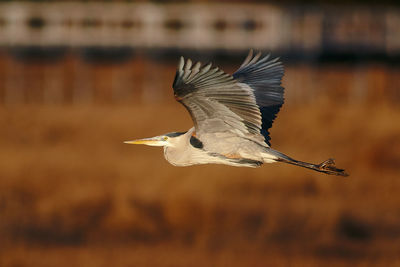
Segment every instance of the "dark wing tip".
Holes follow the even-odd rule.
[[[254,55],[253,50],[250,50],[248,55],[240,67],[232,76],[239,82],[247,84],[253,91],[262,116],[262,126],[261,133],[264,137],[267,144],[270,145],[269,129],[271,126],[276,116],[284,102],[284,89],[281,85],[281,82],[284,72],[283,64],[279,60],[279,58],[271,58],[270,53],[263,57],[262,57],[260,51]]]

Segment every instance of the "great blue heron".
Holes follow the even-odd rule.
[[[328,174],[347,176],[344,170],[336,168],[332,159],[328,159],[320,164],[314,164],[295,160],[280,152],[271,148],[269,130],[276,116],[284,102],[284,89],[281,85],[281,80],[284,73],[283,65],[278,58],[270,59],[269,55],[262,57],[258,52],[254,57],[252,49],[237,71],[232,75],[226,73],[210,63],[204,66],[199,62],[193,65],[191,59],[185,60],[181,57],[173,84],[174,95],[176,100],[185,106],[193,120],[194,126],[186,132],[174,132],[154,137],[124,142],[130,144],[144,144],[152,146],[163,146],[165,159],[175,166],[184,166],[213,163],[249,167],[258,167],[264,163],[283,162],[307,168]]]

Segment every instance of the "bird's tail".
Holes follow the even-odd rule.
[[[278,151],[269,148],[269,152],[273,154],[276,158],[275,161],[278,162],[282,162],[298,166],[325,173],[325,174],[341,176],[348,176],[344,169],[340,169],[335,166],[335,163],[333,159],[329,159],[319,164],[315,164],[299,161],[291,158]]]

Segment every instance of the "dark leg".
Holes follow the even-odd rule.
[[[348,174],[344,171],[346,170],[336,168],[335,164],[333,159],[329,159],[319,164],[315,164],[299,161],[296,160],[289,157],[278,151],[270,149],[270,151],[279,158],[276,161],[290,164],[310,169],[332,175],[344,176],[348,176]]]

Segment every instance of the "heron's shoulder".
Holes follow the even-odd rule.
[[[193,135],[190,138],[190,144],[194,147],[199,149],[203,149],[204,145],[203,144],[198,138]]]

